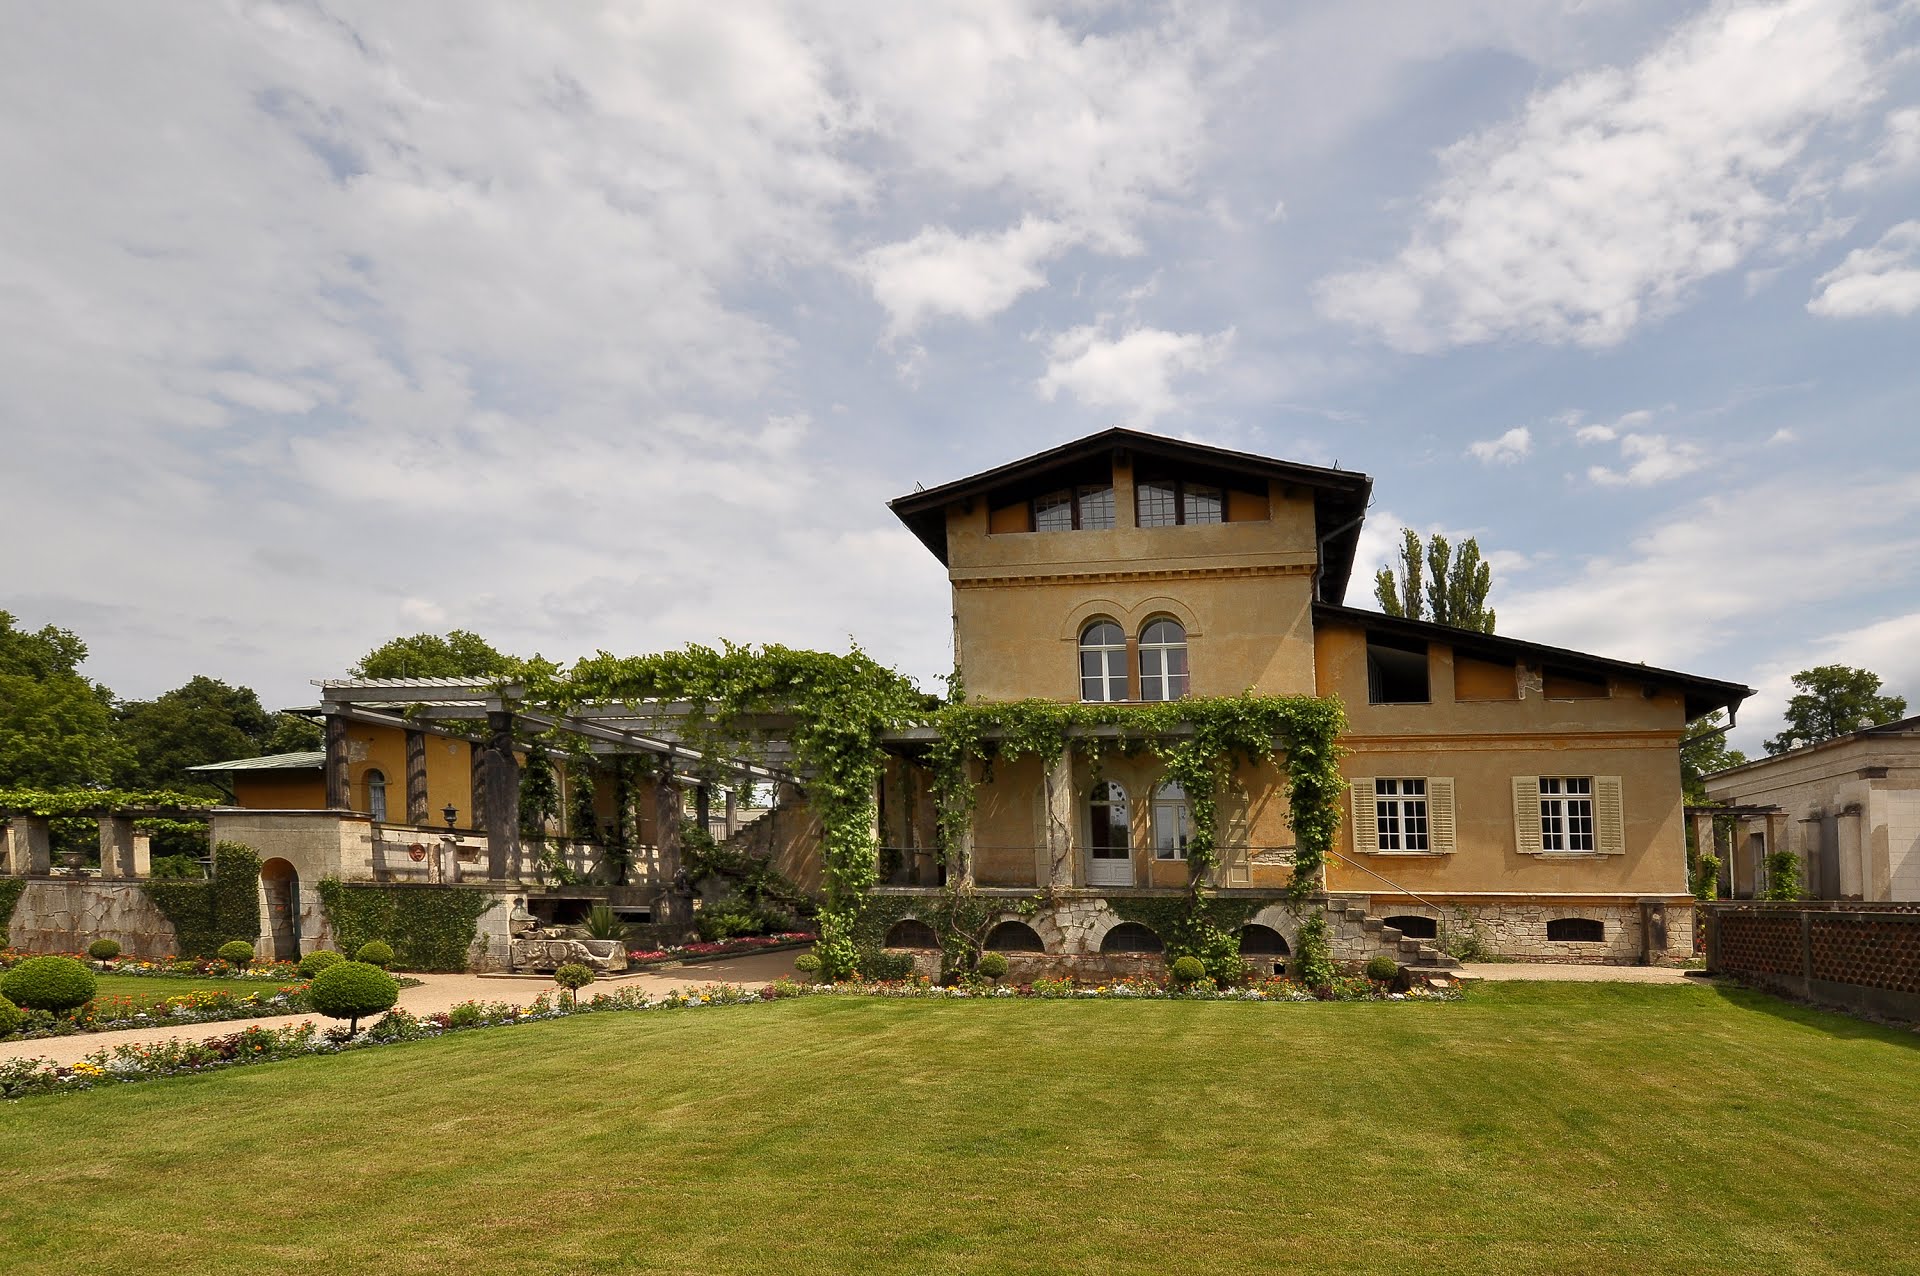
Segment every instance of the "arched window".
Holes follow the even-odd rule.
[[[1185,860],[1191,835],[1191,822],[1186,796],[1182,787],[1175,782],[1167,782],[1156,789],[1151,808],[1153,844],[1155,859],[1172,861]]]
[[[1148,701],[1166,701],[1184,698],[1188,695],[1189,675],[1185,630],[1177,621],[1163,618],[1150,622],[1142,631],[1139,648],[1142,699]]]
[[[888,948],[931,949],[939,946],[935,931],[929,924],[917,919],[903,919],[892,926],[885,936],[884,946]]]
[[[369,812],[375,822],[386,822],[388,814],[385,774],[377,769],[370,769],[365,775]]]
[[[1159,953],[1165,949],[1159,936],[1147,926],[1138,923],[1124,922],[1110,929],[1102,939],[1100,951],[1104,953]]]
[[[1288,956],[1290,949],[1283,935],[1272,927],[1258,924],[1249,924],[1242,928],[1240,934],[1240,950],[1243,956],[1252,957]]]
[[[1082,631],[1079,644],[1079,653],[1082,700],[1088,702],[1125,701],[1128,697],[1125,634],[1112,620],[1099,619],[1089,623]]]
[[[1133,880],[1130,828],[1130,806],[1126,790],[1118,782],[1104,781],[1095,784],[1089,800],[1089,839],[1088,884],[1094,886],[1131,885]]]
[[[1038,933],[1030,926],[1022,922],[1010,920],[1001,922],[989,934],[984,945],[985,950],[1005,952],[1044,952],[1044,945]]]
[[[1547,937],[1550,942],[1572,942],[1595,943],[1605,942],[1604,923],[1599,920],[1573,917],[1549,919],[1547,926]]]

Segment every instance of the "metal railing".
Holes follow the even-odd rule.
[[[1373,877],[1393,888],[1394,892],[1411,898],[1436,912],[1437,937],[1435,941],[1442,953],[1448,952],[1447,939],[1447,924],[1445,911],[1437,905],[1414,892],[1403,887],[1364,864],[1358,862],[1336,851],[1329,850],[1328,854],[1348,865]]]

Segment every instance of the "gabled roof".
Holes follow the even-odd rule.
[[[192,772],[228,772],[268,770],[321,769],[325,762],[325,751],[299,751],[211,763],[185,768]]]
[[[1364,473],[1301,464],[1115,427],[986,471],[897,498],[888,506],[944,565],[948,560],[946,506],[1111,452],[1126,451],[1135,455],[1299,485],[1315,490],[1317,535],[1322,539],[1322,596],[1337,600],[1343,598],[1357,548],[1360,527],[1370,496],[1372,479]]]
[[[1920,716],[1914,716],[1866,728],[1830,739],[1799,746],[1784,753],[1767,755],[1711,774],[1703,778],[1714,779],[1739,773],[1792,759],[1797,759],[1814,753],[1873,738],[1909,735],[1920,735]]]
[[[1324,619],[1347,622],[1375,632],[1430,642],[1444,642],[1456,650],[1500,661],[1526,660],[1529,664],[1549,664],[1577,673],[1636,680],[1673,688],[1683,693],[1688,721],[1724,708],[1731,713],[1756,691],[1742,684],[1716,680],[1607,657],[1423,621],[1400,618],[1353,607],[1319,603],[1314,608],[1316,625]]]

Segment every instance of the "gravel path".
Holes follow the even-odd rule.
[[[1699,976],[1690,977],[1681,970],[1659,967],[1541,963],[1465,963],[1461,972],[1468,977],[1491,981],[1612,982],[1664,984],[1700,983]]]
[[[176,1040],[199,1040],[233,1034],[254,1026],[281,1028],[310,1020],[324,1027],[336,1022],[310,1014],[81,1034],[0,1044],[0,1060],[39,1058],[62,1064],[73,1063],[96,1051],[119,1045]],[[436,1013],[468,1001],[506,1002],[520,1006],[531,1002],[542,993],[556,991],[550,978],[427,974],[414,976],[422,981],[419,987],[402,988],[398,1006],[416,1015]],[[604,985],[609,988],[637,987],[654,994],[711,983],[761,985],[793,972],[794,951],[755,955],[615,978]]]

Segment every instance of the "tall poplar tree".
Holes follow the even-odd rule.
[[[1444,535],[1436,532],[1426,544],[1412,528],[1403,529],[1398,575],[1393,567],[1382,567],[1376,575],[1375,594],[1385,614],[1487,633],[1495,631],[1495,611],[1485,605],[1491,584],[1491,567],[1482,557],[1476,538],[1469,538],[1455,549]]]

